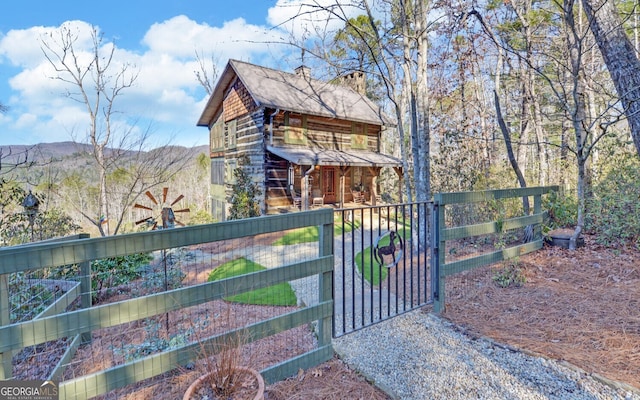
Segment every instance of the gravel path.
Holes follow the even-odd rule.
[[[575,369],[568,368],[555,361],[531,356],[499,346],[485,339],[472,339],[454,329],[451,324],[433,315],[417,310],[334,340],[334,348],[342,359],[392,396],[399,399],[610,399],[640,399],[638,392],[627,391],[610,387]]]

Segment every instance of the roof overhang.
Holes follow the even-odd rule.
[[[232,67],[231,63],[228,62],[215,87],[207,102],[207,103],[197,123],[197,126],[203,126],[208,127],[222,111],[222,108],[225,92],[234,80],[236,76],[235,72]]]
[[[375,167],[402,167],[402,161],[394,157],[380,153],[369,151],[346,151],[319,149],[315,149],[296,147],[285,147],[267,146],[268,151],[277,156],[298,165],[342,166]]]

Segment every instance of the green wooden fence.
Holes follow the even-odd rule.
[[[544,221],[546,213],[542,211],[542,195],[558,190],[556,186],[515,189],[507,189],[472,192],[442,193],[434,195],[433,231],[434,237],[432,244],[432,280],[434,284],[434,312],[443,312],[445,305],[445,289],[446,277],[467,270],[495,263],[503,260],[510,259],[540,249],[543,244],[543,239],[539,228]],[[514,198],[532,197],[533,197],[533,213],[503,220],[463,226],[446,227],[446,214],[445,210],[447,205],[484,202]],[[446,262],[446,242],[482,235],[494,234],[513,229],[523,228],[530,225],[534,226],[534,238],[530,242],[502,249],[489,253],[456,261]]]
[[[334,262],[333,251],[333,212],[329,208],[310,212],[274,216],[117,236],[49,243],[40,243],[0,249],[0,291],[7,291],[7,274],[30,270],[74,264],[87,266],[94,260],[239,238],[309,226],[319,226],[318,254],[316,258],[253,273],[103,305],[91,306],[84,301],[80,309],[69,312],[56,311],[26,322],[7,324],[8,303],[6,298],[0,297],[0,358],[5,376],[10,376],[11,354],[23,348],[62,338],[76,338],[71,346],[77,346],[80,342],[79,337],[89,338],[92,331],[159,315],[256,289],[311,276],[318,276],[318,303],[307,306],[193,343],[60,383],[60,399],[85,399],[168,372],[195,359],[202,344],[224,343],[227,338],[241,330],[253,341],[316,321],[317,348],[261,371],[267,382],[273,382],[295,374],[301,368],[305,369],[330,359],[334,355],[331,344],[333,303],[332,276]],[[56,369],[50,379],[60,375],[60,370]]]

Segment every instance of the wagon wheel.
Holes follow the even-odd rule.
[[[167,205],[167,197],[169,189],[164,186],[162,194],[162,202],[159,202],[150,191],[146,191],[145,195],[150,199],[153,204],[152,206],[148,206],[137,203],[134,204],[134,208],[136,208],[150,211],[152,215],[146,217],[135,222],[135,225],[139,225],[145,223],[150,226],[152,230],[174,228],[176,224],[183,227],[185,224],[175,218],[175,213],[186,213],[191,212],[189,208],[174,210],[172,207],[185,197],[181,193],[174,201]]]

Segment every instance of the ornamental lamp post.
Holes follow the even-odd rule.
[[[38,212],[39,207],[40,203],[37,197],[33,194],[30,189],[29,192],[22,202],[22,205],[24,209],[24,213],[26,214],[29,221],[29,225],[31,232],[31,241],[33,241],[34,228],[33,227],[35,218]]]

